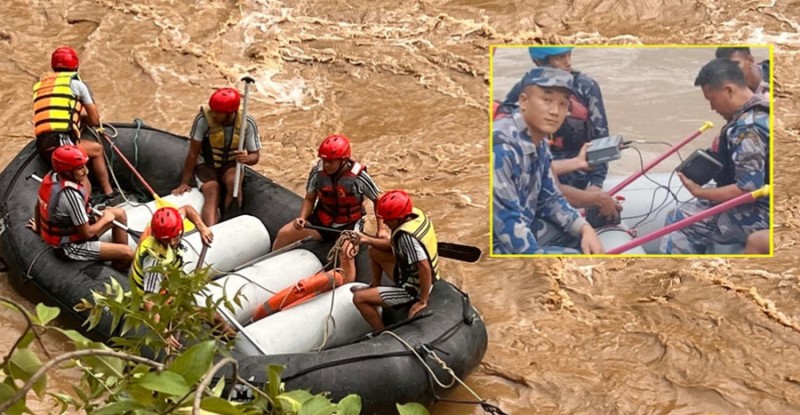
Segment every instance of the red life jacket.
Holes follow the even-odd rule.
[[[81,193],[88,212],[88,204],[89,196],[87,191],[80,184],[59,177],[57,182],[53,182],[53,172],[46,175],[39,189],[37,207],[39,214],[39,220],[37,226],[43,241],[53,246],[58,246],[70,242],[77,243],[86,240],[79,235],[77,227],[72,225],[69,220],[58,222],[52,222],[61,192],[69,188],[77,190]]]
[[[352,167],[349,171],[343,173],[337,178],[331,176],[320,166],[317,179],[317,193],[318,199],[314,213],[324,226],[329,226],[333,223],[342,224],[354,223],[366,214],[363,204],[364,195],[355,192],[358,175],[367,168],[354,161]]]
[[[590,112],[588,108],[574,93],[569,100],[569,112],[563,124],[555,134],[551,144],[551,148],[557,150],[564,150],[570,152],[578,152],[583,145],[596,137],[591,137]]]

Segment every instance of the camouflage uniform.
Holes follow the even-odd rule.
[[[559,160],[573,158],[577,156],[584,144],[594,139],[608,137],[609,131],[607,117],[600,88],[597,82],[590,77],[579,72],[573,71],[573,88],[574,94],[571,100],[570,113],[564,123],[554,135],[553,141],[550,145],[550,149],[553,159]],[[560,183],[581,189],[586,189],[590,184],[602,188],[608,169],[608,163],[596,166],[591,172],[575,171],[558,176]],[[522,83],[518,82],[508,94],[499,111],[509,112],[516,107],[522,88]],[[578,114],[577,106],[583,106],[584,111],[588,110],[588,118],[584,120],[572,115]]]
[[[553,181],[550,168],[552,157],[544,140],[538,146],[533,143],[519,109],[513,108],[510,116],[495,122],[493,134],[494,175],[493,186],[493,253],[502,254],[579,253],[580,242],[578,238],[580,229],[586,222],[567,202]],[[572,79],[567,72],[551,68],[536,68],[528,72],[523,79],[523,85],[556,86],[571,88]],[[555,242],[562,246],[545,246]]]
[[[724,168],[722,173],[715,178],[717,188],[735,183],[742,191],[752,192],[769,182],[769,120],[768,103],[764,103],[759,97],[755,96],[737,111],[730,122],[723,127],[720,137],[720,143],[725,145],[728,150],[721,151]],[[726,243],[745,243],[748,235],[758,230],[769,228],[769,198],[759,198],[755,203],[744,204],[665,236],[661,241],[661,251],[665,253],[693,254],[706,252],[707,247],[711,242]],[[713,203],[707,200],[697,200],[682,204],[668,214],[666,225],[668,225],[712,207]]]

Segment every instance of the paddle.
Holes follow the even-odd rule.
[[[125,231],[134,238],[138,241],[141,237],[142,233],[131,229],[127,226],[113,219],[112,224],[115,226]],[[29,176],[25,180],[32,179],[42,184],[43,179],[34,173]],[[103,217],[103,213],[95,208],[90,206],[91,213],[97,216]]]
[[[110,147],[111,147],[124,163],[137,178],[144,187],[149,191],[156,202],[158,208],[169,207],[178,208],[175,205],[162,199],[153,189],[149,184],[131,163],[120,149],[116,147],[112,139],[103,131],[100,135],[107,141]],[[193,223],[187,219],[184,219],[184,228],[187,233],[195,229],[195,227]]]
[[[247,262],[238,266],[231,271],[233,272],[237,272],[242,269],[264,260],[278,255],[290,250],[294,249],[307,242],[308,242],[314,239],[308,236],[300,240],[296,241],[281,248]]]
[[[244,144],[246,140],[246,134],[248,125],[247,118],[249,91],[249,84],[254,83],[254,79],[248,76],[244,76],[241,80],[244,82],[244,92],[242,116],[242,124],[240,133],[240,137],[238,145],[238,151],[240,152],[244,150]],[[238,201],[239,182],[242,174],[243,165],[237,161],[234,181],[233,198]]]
[[[746,203],[750,203],[761,197],[768,197],[770,194],[770,185],[764,185],[764,186],[752,192],[745,193],[739,196],[671,224],[644,236],[637,238],[607,251],[606,254],[620,254],[655,239],[667,234],[686,227],[712,216]]]
[[[454,259],[466,262],[475,262],[479,260],[482,254],[481,250],[474,246],[445,242],[438,242],[437,245],[438,254],[443,257]],[[306,223],[305,228],[312,229],[319,231],[325,231],[341,233],[345,230],[313,225]]]

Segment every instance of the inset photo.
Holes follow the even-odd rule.
[[[605,45],[601,46],[537,45],[494,45],[491,60],[491,176],[490,243],[492,257],[537,256],[541,255],[724,256],[772,256],[772,149],[771,45]]]

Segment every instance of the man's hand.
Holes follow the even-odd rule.
[[[306,221],[306,219],[301,217],[299,217],[294,220],[293,225],[296,230],[301,230],[305,227]]]
[[[602,192],[602,194],[598,193],[598,203],[597,205],[599,214],[603,217],[610,221],[614,223],[618,222],[619,218],[619,213],[622,208],[621,204],[616,200],[607,194]]]
[[[205,245],[210,247],[212,242],[213,242],[213,234],[211,230],[206,226],[199,227],[198,225],[198,230],[201,236],[201,238],[204,244]]]
[[[412,306],[409,311],[408,318],[413,318],[416,314],[422,310],[427,306],[427,302],[426,302],[419,301],[412,305]]]
[[[591,225],[585,224],[581,229],[581,247],[583,254],[601,254],[605,253],[604,249],[594,230]]]
[[[587,157],[587,149],[591,146],[591,142],[584,144],[576,157],[576,161],[578,166],[578,170],[585,171],[590,171],[594,168],[589,165]]]
[[[681,173],[677,173],[677,175],[685,187],[694,197],[701,198],[700,194],[702,191],[702,186],[693,181],[685,176]]]
[[[180,184],[178,187],[172,190],[172,194],[178,196],[183,194],[189,191],[192,188],[187,184]]]
[[[36,222],[34,218],[31,218],[26,225],[27,228],[31,229],[34,233],[39,234],[38,229]]]
[[[233,153],[237,162],[244,164],[248,161],[248,152],[244,150],[235,150]]]

